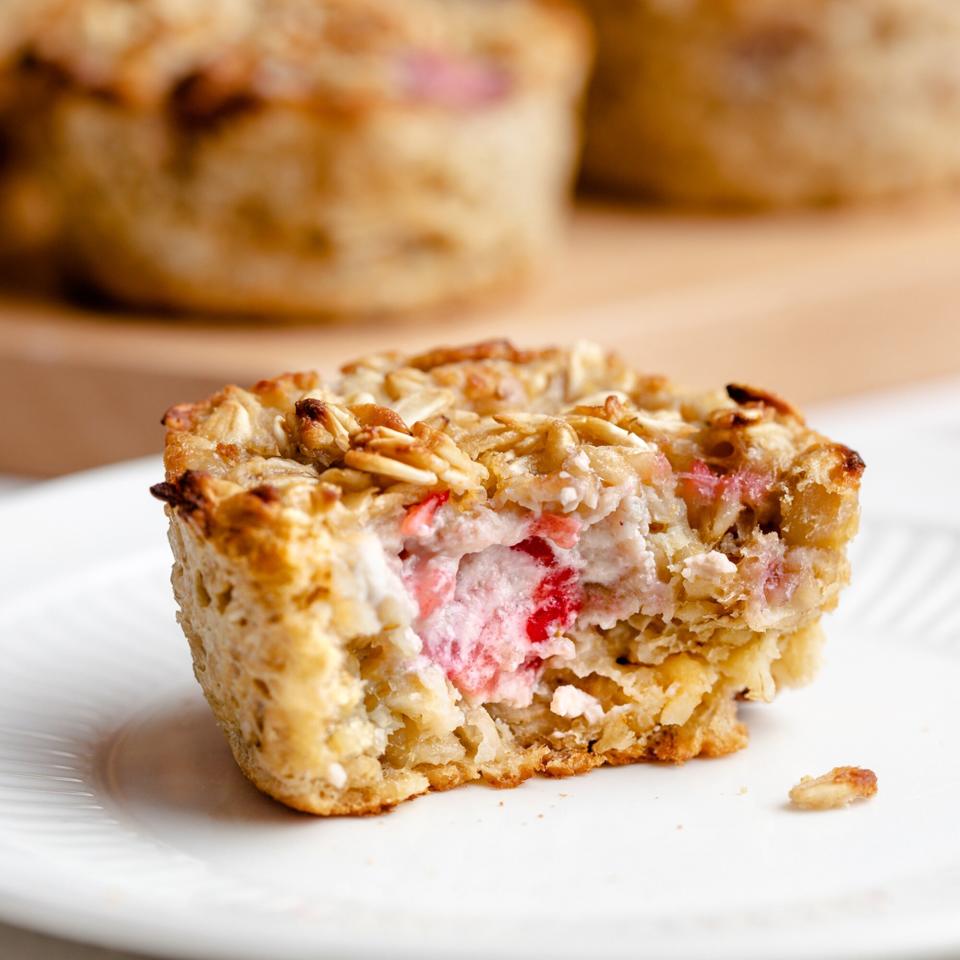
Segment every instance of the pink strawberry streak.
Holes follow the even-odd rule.
[[[695,499],[702,505],[708,505],[725,496],[732,496],[749,505],[755,506],[759,504],[771,488],[772,480],[770,476],[745,468],[728,475],[716,474],[705,461],[698,459],[693,461],[689,471],[677,474],[682,486],[681,491],[687,499]]]
[[[531,592],[516,600],[521,606],[503,610],[494,603],[490,609],[470,610],[470,599],[457,594],[459,563],[451,558],[403,553],[404,579],[418,606],[419,616],[416,626],[424,642],[424,652],[441,665],[455,686],[473,698],[496,699],[498,683],[511,671],[527,678],[524,682],[531,690],[544,659],[534,649],[571,628],[583,606],[583,589],[575,568],[561,565],[553,544],[568,548],[576,545],[581,525],[576,517],[545,514],[530,523],[531,536],[507,549],[530,558],[546,572],[537,578]],[[448,495],[433,494],[407,510],[400,531],[407,539],[428,535]],[[488,604],[496,594],[496,586],[481,583],[473,606]],[[482,554],[467,555],[464,559],[476,563]],[[523,608],[530,608],[523,620],[515,621],[516,614],[523,616]],[[446,623],[448,613],[455,615],[455,624]],[[522,642],[516,632],[520,627],[525,634]],[[524,642],[530,645],[526,652],[521,648]]]
[[[653,463],[652,476],[659,480],[663,480],[671,476],[673,471],[670,461],[662,451],[656,451],[653,456]]]
[[[783,559],[778,557],[767,562],[764,566],[760,582],[760,589],[764,596],[769,600],[781,587],[792,592],[784,568]]]
[[[468,108],[481,106],[501,99],[510,92],[510,79],[501,67],[493,63],[472,59],[459,59],[431,51],[419,50],[404,55],[400,61],[403,90],[404,94],[412,99],[453,108]]]
[[[578,541],[582,523],[576,516],[545,513],[532,523],[530,532],[532,536],[539,536],[551,541],[560,547],[567,549],[574,547]]]
[[[449,564],[434,563],[428,558],[414,561],[409,571],[404,577],[408,590],[412,593],[417,604],[420,619],[424,620],[452,598],[456,584],[456,568],[451,569]]]
[[[761,559],[759,563],[759,571],[755,581],[755,592],[767,602],[775,602],[782,603],[790,601],[800,582],[801,576],[798,571],[787,570],[785,556],[778,554],[773,554]]]
[[[681,493],[688,502],[700,506],[710,506],[722,498],[733,498],[749,506],[758,506],[769,492],[773,483],[773,477],[748,469],[741,469],[730,475],[717,474],[702,460],[693,460],[689,471],[677,475],[681,484]],[[754,595],[768,602],[788,602],[802,579],[799,573],[787,570],[783,554],[768,551],[761,557],[755,558],[750,565],[756,570],[752,578]]]

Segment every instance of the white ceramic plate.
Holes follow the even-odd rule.
[[[753,735],[750,749],[725,760],[602,770],[567,781],[536,780],[512,792],[472,787],[418,799],[381,818],[320,820],[293,813],[261,796],[237,772],[192,678],[186,644],[174,622],[162,510],[145,493],[160,465],[142,462],[63,481],[11,499],[0,516],[0,917],[48,932],[158,954],[210,958],[427,957],[836,957],[940,954],[960,947],[960,763],[955,741],[960,645],[960,530],[876,513],[868,515],[855,550],[855,583],[831,624],[827,663],[816,685],[745,712]],[[879,796],[846,810],[819,814],[793,812],[785,803],[787,790],[802,774],[823,772],[840,763],[868,766],[880,776]]]

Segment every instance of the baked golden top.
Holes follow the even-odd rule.
[[[568,349],[520,350],[504,340],[407,356],[381,354],[345,366],[338,381],[326,385],[316,373],[287,374],[245,390],[231,385],[203,403],[177,405],[166,413],[165,481],[153,492],[197,520],[211,535],[263,524],[348,526],[406,507],[437,491],[464,510],[480,502],[517,505],[535,511],[570,513],[631,475],[679,507],[687,536],[693,529],[706,547],[715,547],[739,519],[777,532],[785,542],[817,547],[838,547],[851,536],[857,521],[856,493],[864,464],[856,453],[808,428],[798,412],[773,394],[733,384],[724,391],[697,393],[681,390],[661,377],[634,373],[617,356],[588,343]]]
[[[239,98],[299,103],[313,101],[348,110],[379,103],[430,104],[456,108],[494,101],[519,87],[544,83],[579,84],[587,57],[587,32],[582,17],[564,0],[505,0],[493,4],[476,0],[185,0],[43,0],[43,17],[31,29],[26,49],[36,60],[54,67],[74,84],[138,105],[159,103],[173,95],[187,108],[205,113]]]

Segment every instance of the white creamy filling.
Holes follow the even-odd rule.
[[[684,561],[681,572],[682,577],[686,580],[712,579],[737,572],[737,567],[726,555],[719,551],[713,550],[708,552],[691,556]]]
[[[345,769],[339,762],[333,762],[327,767],[326,776],[328,782],[336,789],[340,789],[347,784],[348,777]]]
[[[438,667],[470,703],[529,704],[546,660],[571,660],[575,654],[573,642],[563,634],[575,625],[608,628],[638,612],[670,615],[670,585],[659,580],[654,554],[648,545],[649,511],[633,480],[626,485],[599,489],[591,507],[583,503],[577,513],[540,515],[507,504],[496,509],[483,505],[466,514],[444,505],[412,536],[400,537],[395,529],[357,534],[344,553],[356,600],[351,606],[358,634],[390,630],[389,638],[416,673],[434,672]],[[541,541],[532,552],[515,546],[532,538]]]
[[[571,719],[583,716],[591,724],[599,723],[604,718],[604,711],[599,701],[591,695],[572,685],[560,685],[555,690],[552,697],[550,707],[551,712],[558,716]]]
[[[738,572],[738,567],[721,551],[713,550],[686,558],[680,566],[680,573],[687,596],[693,599],[720,599],[727,596]]]
[[[616,487],[601,488],[576,514],[538,515],[506,504],[497,511],[483,505],[467,515],[443,506],[423,531],[404,540],[403,579],[421,614],[413,620],[426,657],[441,665],[450,679],[471,702],[495,702],[523,706],[530,703],[544,661],[554,658],[568,660],[574,656],[574,646],[557,624],[573,627],[563,612],[574,608],[577,625],[609,627],[641,610],[650,614],[668,611],[671,600],[669,585],[659,581],[654,554],[648,545],[649,515],[645,499],[636,493],[636,481]],[[552,544],[543,562],[523,550],[510,548],[533,537]],[[533,642],[527,629],[532,615],[548,623],[548,637]]]
[[[655,556],[647,541],[650,518],[645,498],[630,492],[624,495],[608,515],[584,531],[577,546],[580,566],[584,567],[587,598],[579,623],[584,626],[596,626],[607,629],[637,613],[672,615],[672,595],[668,584],[659,579]]]
[[[342,556],[347,569],[343,571],[335,568],[333,590],[335,607],[342,603],[348,604],[350,618],[357,634],[375,634],[384,629],[391,629],[391,640],[407,656],[414,656],[420,652],[422,644],[412,625],[418,611],[399,574],[398,565],[394,559],[389,557],[380,538],[372,532],[366,531],[358,534],[348,542]],[[341,576],[349,579],[351,589],[343,590],[337,582]]]
[[[532,684],[524,683],[519,691],[509,682],[513,674],[533,658],[543,659],[560,652],[549,642],[531,646],[526,631],[527,621],[535,610],[534,594],[544,575],[544,568],[528,555],[505,546],[491,546],[463,558],[448,598],[418,625],[425,654],[445,667],[448,675],[462,691],[525,705],[532,694]]]
[[[394,620],[408,625],[416,615],[417,609],[398,574],[389,562],[382,541],[372,531],[359,534],[350,541],[343,555],[350,566],[355,586],[354,593],[359,604],[367,606],[377,613],[381,621]]]

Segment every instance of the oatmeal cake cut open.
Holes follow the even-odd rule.
[[[833,607],[849,575],[845,550],[858,522],[859,455],[808,428],[796,410],[772,394],[737,384],[712,393],[684,392],[659,377],[639,375],[596,346],[523,351],[500,341],[406,357],[388,353],[349,364],[334,383],[307,372],[224,390],[205,402],[174,407],[166,414],[166,479],[151,491],[167,505],[174,556],[173,584],[198,679],[242,769],[257,786],[292,807],[322,814],[375,812],[426,791],[478,780],[509,787],[538,772],[564,776],[600,765],[723,755],[746,745],[746,732],[736,715],[736,700],[771,700],[779,686],[808,681],[817,667],[821,615]]]

